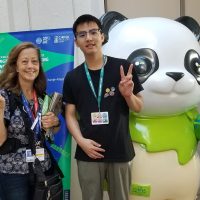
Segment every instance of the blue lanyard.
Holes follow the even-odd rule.
[[[104,67],[106,63],[107,59],[107,57],[105,56],[103,56],[103,64],[101,68],[100,75],[99,83],[98,92],[98,97],[97,97],[94,87],[91,77],[89,72],[88,67],[85,61],[84,65],[85,71],[88,82],[93,93],[95,98],[96,98],[98,105],[99,113],[100,111],[100,107],[102,92],[103,81],[104,73]]]
[[[26,111],[28,115],[31,120],[32,123],[34,123],[35,118],[37,118],[38,116],[38,120],[34,128],[35,129],[33,129],[36,134],[35,136],[37,141],[39,140],[39,137],[41,129],[41,122],[40,115],[41,117],[41,112],[39,111],[40,109],[37,110],[37,115],[36,113],[34,118],[34,116],[33,113],[30,108],[28,101],[24,95],[25,94],[21,93],[22,100],[25,110]],[[36,103],[35,101],[34,104]]]

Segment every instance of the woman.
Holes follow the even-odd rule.
[[[32,196],[32,191],[30,175],[32,171],[30,166],[34,163],[34,158],[33,154],[37,156],[41,161],[43,171],[49,172],[51,168],[51,162],[50,157],[46,149],[43,145],[44,141],[44,130],[50,128],[54,128],[54,132],[56,132],[59,126],[59,118],[49,111],[46,115],[41,117],[41,107],[42,105],[46,87],[46,79],[42,67],[40,51],[35,45],[29,42],[24,42],[14,47],[11,51],[2,73],[0,75],[0,86],[1,90],[0,95],[0,161],[0,200],[30,200]]]

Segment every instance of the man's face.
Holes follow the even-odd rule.
[[[104,36],[98,26],[95,22],[91,22],[87,23],[79,24],[77,27],[76,38],[75,42],[76,42],[77,47],[79,47],[85,55],[94,54],[99,52],[100,51],[101,51],[103,40],[104,42]]]

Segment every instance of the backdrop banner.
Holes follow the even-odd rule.
[[[27,31],[18,32],[0,33],[0,71],[3,68],[10,50],[16,45],[22,42],[29,41],[37,45],[41,50],[42,60],[43,64],[43,68],[46,74],[47,80],[47,93],[52,94],[53,92],[57,92],[62,93],[62,90],[64,78],[67,72],[73,69],[74,63],[74,39],[73,32],[71,28],[65,28],[61,29],[51,29],[47,30]],[[64,200],[70,200],[70,176],[71,154],[71,137],[66,127],[64,118],[60,113],[59,117],[61,122],[61,127],[59,131],[55,136],[53,144],[48,144],[64,175],[63,181],[64,191]]]

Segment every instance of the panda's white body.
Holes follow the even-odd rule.
[[[149,48],[155,51],[159,60],[159,69],[154,73],[142,84],[144,89],[141,93],[144,100],[144,107],[139,115],[148,117],[163,116],[174,116],[185,112],[200,103],[200,86],[195,78],[184,66],[184,61],[186,53],[191,49],[195,50],[200,55],[200,47],[197,40],[192,32],[188,28],[176,21],[164,18],[150,17],[142,18],[128,19],[117,24],[109,31],[109,39],[103,48],[105,54],[110,56],[123,58],[127,59],[132,52],[138,49]],[[182,165],[178,162],[177,154],[174,150],[170,150],[162,152],[147,152],[140,144],[134,143],[134,147],[136,152],[132,167],[132,179],[133,183],[147,184],[151,185],[151,191],[150,196],[145,197],[132,194],[131,199],[138,200],[194,200],[199,186],[200,174],[200,160],[196,153],[186,164]],[[185,75],[177,81],[166,75],[167,72],[175,72],[182,73]]]
[[[199,159],[197,155],[194,156],[190,162],[185,165],[180,165],[177,161],[177,156],[176,152],[172,151],[168,151],[160,153],[148,153],[136,143],[134,144],[136,155],[133,162],[132,169],[132,182],[134,183],[151,184],[151,192],[150,197],[146,197],[131,195],[130,200],[195,200],[197,192],[199,186],[200,168]]]

